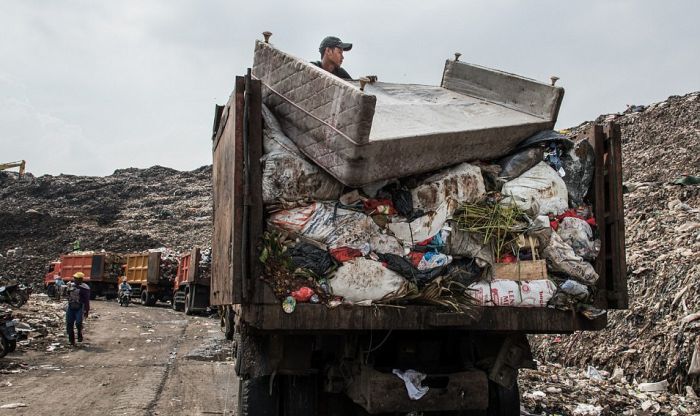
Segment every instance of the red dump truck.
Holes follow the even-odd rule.
[[[130,254],[126,255],[126,263],[124,266],[124,274],[128,283],[132,288],[132,296],[140,299],[142,304],[148,306],[153,306],[158,301],[164,302],[171,301],[173,297],[172,287],[176,272],[176,264],[172,261],[163,260],[161,251],[144,253]]]
[[[211,304],[218,307],[227,337],[235,341],[236,371],[240,378],[238,415],[330,415],[405,414],[415,411],[433,415],[457,415],[470,410],[490,415],[520,415],[517,369],[535,366],[526,334],[540,333],[570,333],[581,330],[597,331],[607,326],[607,312],[588,318],[581,313],[545,307],[475,307],[470,314],[427,304],[405,304],[398,307],[328,306],[310,303],[296,303],[296,308],[283,309],[280,299],[269,286],[260,259],[261,242],[265,228],[265,212],[262,200],[262,101],[283,116],[297,114],[305,118],[306,126],[287,124],[287,131],[331,136],[315,156],[313,145],[309,143],[307,157],[324,156],[333,167],[360,165],[370,170],[353,178],[363,181],[364,174],[388,175],[387,161],[400,162],[397,152],[376,153],[373,159],[352,159],[352,153],[373,151],[332,148],[351,141],[362,144],[362,138],[352,138],[352,131],[363,123],[342,124],[342,117],[352,99],[359,99],[362,115],[375,108],[371,97],[357,85],[336,79],[301,61],[285,56],[277,63],[269,45],[257,44],[264,59],[258,70],[275,69],[282,78],[276,82],[259,72],[236,78],[235,88],[227,104],[216,108],[213,137],[213,169],[214,221]],[[627,308],[627,294],[623,216],[620,129],[611,124],[605,128],[595,126],[584,134],[595,150],[595,172],[588,195],[594,207],[601,247],[593,265],[599,277],[595,305],[602,310]],[[463,64],[456,59],[448,61],[442,87],[449,87],[450,75],[463,70],[472,74],[454,85],[466,88],[484,109],[470,115],[466,105],[459,111],[486,126],[495,128],[462,138],[475,140],[473,149],[490,144],[488,137],[503,138],[528,126],[515,124],[507,126],[498,124],[519,118],[509,111],[520,106],[527,115],[539,112],[540,84],[506,73]],[[420,400],[411,400],[403,381],[391,372],[395,369],[414,369],[424,374],[423,385],[430,389]],[[430,146],[420,146],[420,138],[409,138],[405,145],[427,151]],[[535,129],[552,129],[561,97],[555,98],[554,120]],[[469,146],[448,146],[448,154],[469,151]],[[391,147],[389,140],[369,141],[366,146]],[[452,131],[445,137],[430,137],[433,142],[456,139]],[[297,94],[316,94],[303,101]]]
[[[84,274],[84,280],[91,288],[91,295],[94,299],[97,296],[103,296],[109,299],[116,299],[118,279],[121,274],[122,256],[114,253],[82,253],[80,254],[65,254],[60,257],[60,261],[50,263],[48,272],[45,275],[44,280],[45,288],[50,296],[54,296],[54,283],[56,275],[60,276],[64,282],[72,281],[74,273],[81,272]]]
[[[178,269],[173,288],[173,297],[172,306],[174,310],[183,311],[188,315],[197,312],[201,312],[206,311],[209,306],[209,291],[211,276],[209,257],[209,252],[204,262],[200,248],[194,248],[189,252],[184,254],[179,257]]]

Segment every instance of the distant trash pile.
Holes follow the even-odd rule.
[[[523,141],[513,153],[497,161],[462,163],[429,173],[376,183],[357,189],[349,189],[306,158],[285,134],[271,112],[264,107],[263,199],[267,213],[267,225],[260,259],[264,265],[264,277],[280,300],[285,311],[291,313],[299,302],[319,303],[332,307],[345,303],[364,305],[377,304],[417,304],[440,305],[457,310],[466,310],[473,306],[496,306],[578,308],[591,318],[603,312],[589,306],[598,276],[592,264],[600,248],[593,208],[586,198],[593,176],[595,151],[586,140],[574,142],[559,132],[543,131]]]

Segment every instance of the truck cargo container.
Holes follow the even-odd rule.
[[[354,83],[345,82],[284,54],[282,65],[273,59],[266,60],[267,67],[291,72],[277,83],[262,72],[236,77],[235,88],[226,105],[216,107],[213,136],[213,169],[214,221],[211,304],[218,307],[226,336],[235,341],[236,371],[240,378],[238,415],[326,415],[407,414],[415,411],[433,415],[455,415],[475,411],[490,415],[520,415],[517,369],[535,366],[526,334],[540,333],[570,333],[581,330],[601,330],[607,325],[607,312],[590,320],[579,312],[548,308],[474,307],[473,313],[461,313],[437,306],[413,304],[391,307],[342,306],[333,308],[311,303],[297,303],[293,312],[286,314],[265,278],[259,252],[265,226],[262,193],[262,104],[279,105],[283,114],[303,114],[305,104],[321,108],[320,99],[336,100],[332,109],[348,108],[345,97],[373,103]],[[594,265],[598,276],[596,306],[605,309],[627,308],[627,297],[622,192],[620,128],[612,124],[604,128],[595,125],[585,135],[595,150],[595,173],[589,194],[594,207],[602,246]],[[545,120],[534,128],[552,127],[557,113],[548,113],[558,102],[542,104],[541,83],[534,92],[521,77],[449,60],[443,82],[459,83],[475,99],[506,119],[522,100],[539,108],[525,109],[529,114],[545,113]],[[481,119],[475,114],[468,116],[481,123],[482,131],[463,136],[465,141],[475,137],[481,147],[498,138],[498,132],[506,130],[513,147],[517,144],[516,136],[532,134],[532,123],[508,125],[503,119]],[[391,369],[414,369],[426,373],[427,394],[419,400],[409,399],[403,381],[393,374]],[[354,153],[350,150],[334,158],[334,151],[342,152],[341,147],[326,147],[326,162],[339,162],[329,173],[352,182],[365,180],[360,171],[350,171],[354,163],[340,159]],[[379,170],[368,172],[384,178],[401,159],[400,146],[389,155],[375,154],[361,166],[381,165]],[[337,115],[310,113],[309,128],[318,134],[341,135],[333,126],[313,130]],[[296,94],[310,91],[316,95],[294,101],[280,89],[286,79]],[[415,149],[431,145],[418,136],[408,139]],[[456,73],[472,74],[473,80],[456,81],[449,76]],[[265,53],[278,53],[269,45],[257,45]],[[467,154],[471,146],[461,142],[459,152]],[[561,100],[560,94],[550,94],[550,100]],[[287,129],[294,130],[293,122],[288,121]],[[348,146],[347,139],[336,145]],[[446,161],[454,164],[451,154]],[[371,126],[363,125],[366,134]],[[334,93],[322,95],[330,88]],[[453,134],[446,139],[457,140]],[[316,157],[312,150],[307,156]]]
[[[123,260],[121,255],[113,253],[82,253],[80,254],[65,254],[60,257],[60,261],[50,263],[48,272],[45,274],[44,281],[45,287],[50,296],[54,296],[54,276],[59,275],[65,283],[73,280],[73,275],[78,272],[84,273],[84,281],[91,287],[91,297],[103,296],[109,299],[116,299],[118,279],[121,274],[121,267]]]
[[[174,282],[172,307],[176,310],[183,311],[188,315],[197,312],[202,312],[207,310],[209,306],[209,291],[211,276],[210,268],[207,262],[207,267],[203,267],[201,249],[195,248],[189,252],[180,256],[178,266],[177,275]]]
[[[126,255],[126,263],[124,266],[124,274],[128,283],[132,288],[132,296],[141,300],[142,304],[149,306],[155,305],[157,301],[166,302],[172,300],[173,293],[172,288],[173,286],[174,276],[169,276],[163,272],[161,265],[161,252],[150,252],[148,253],[130,254]]]

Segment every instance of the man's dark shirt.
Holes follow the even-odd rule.
[[[344,80],[352,80],[352,78],[347,71],[346,71],[341,67],[336,67],[334,71],[330,72],[334,75]],[[320,61],[315,61],[310,63],[318,67],[323,69]]]

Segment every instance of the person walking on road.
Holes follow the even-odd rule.
[[[66,315],[66,326],[69,343],[74,346],[76,345],[75,333],[74,329],[77,329],[77,342],[83,342],[83,318],[87,318],[90,308],[90,289],[88,285],[83,282],[84,275],[81,271],[73,274],[74,284],[68,291],[68,301],[65,307]]]

